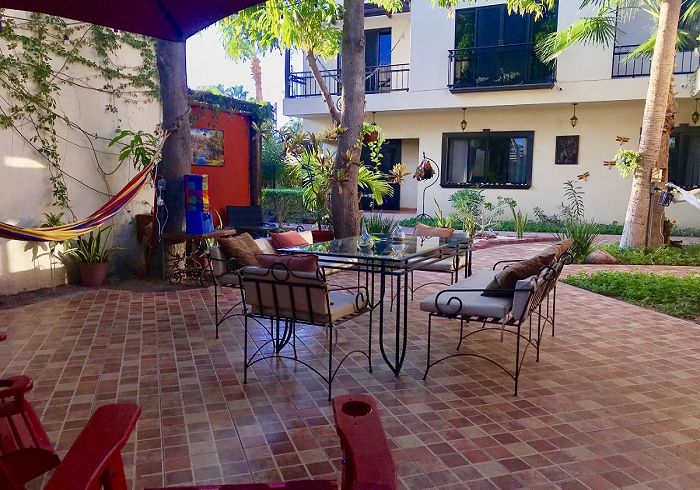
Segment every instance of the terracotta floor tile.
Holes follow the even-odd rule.
[[[436,284],[423,287],[409,306],[409,335],[406,361],[400,377],[392,374],[379,355],[377,327],[373,328],[373,373],[369,373],[361,359],[352,358],[339,369],[333,393],[366,392],[376,397],[399,473],[401,490],[530,488],[536,490],[605,490],[624,486],[635,490],[700,488],[700,379],[697,375],[697,336],[700,326],[561,284],[557,288],[557,336],[546,330],[538,363],[529,350],[522,367],[518,397],[512,396],[512,380],[492,364],[474,357],[454,358],[434,366],[423,382],[428,318],[418,307],[419,300],[441,289]],[[36,383],[29,395],[53,443],[63,456],[97,406],[118,401],[141,404],[143,413],[123,455],[130,488],[228,482],[274,481],[340,475],[341,451],[324,385],[309,369],[283,359],[256,364],[248,373],[249,383],[243,384],[243,324],[236,316],[221,325],[219,341],[213,336],[214,288],[152,293],[102,289],[69,295],[9,310],[0,310],[0,323],[9,336],[0,346],[0,376],[27,374]],[[474,251],[474,270],[487,269],[498,260],[534,255],[548,244],[534,243]],[[341,354],[366,342],[367,314],[339,327],[336,353]],[[325,351],[317,329],[299,327],[298,354],[323,367]],[[509,343],[484,334],[462,346],[512,363]],[[434,352],[454,353],[458,323],[437,319],[432,339]],[[261,328],[252,328],[248,346],[259,345],[264,336]],[[331,276],[334,284],[353,284],[354,273]],[[222,292],[222,304],[235,304],[238,293],[229,289]],[[688,268],[651,266],[647,269],[684,273]],[[433,274],[419,273],[416,282],[445,279]],[[564,273],[594,269],[598,266],[567,266]],[[386,343],[389,357],[393,354],[391,342]],[[393,336],[393,326],[387,325],[387,336]],[[39,490],[40,480],[28,487]]]

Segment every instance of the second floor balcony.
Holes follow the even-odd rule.
[[[370,66],[366,67],[365,84],[365,93],[370,94],[383,93],[399,91],[407,91],[409,87],[409,64]],[[290,98],[311,97],[321,95],[321,91],[311,71],[304,71],[300,72],[289,72],[287,76],[286,92],[285,97]],[[331,95],[341,95],[341,74],[339,69],[332,70],[321,70],[321,75]]]
[[[646,76],[650,75],[651,59],[648,55],[632,59],[626,59],[630,52],[637,48],[637,45],[616,45],[613,49],[612,78]],[[700,65],[700,59],[695,51],[685,50],[676,53],[675,61],[674,74],[691,74],[695,72]]]
[[[535,43],[522,43],[505,45],[478,47],[449,50],[449,63],[448,86],[453,93],[475,91],[519,89],[550,88],[555,82],[554,63],[542,63],[535,52]]]

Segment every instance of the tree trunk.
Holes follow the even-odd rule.
[[[189,105],[187,91],[185,43],[157,40],[156,52],[162,99],[163,115],[163,129],[173,129],[164,146],[159,171],[166,181],[166,187],[163,198],[167,209],[167,220],[165,224],[165,233],[184,231],[185,217],[184,175],[191,171],[191,151],[189,121]],[[162,270],[163,258],[161,250],[155,262],[161,266],[158,270]],[[161,219],[165,219],[165,213],[161,213]],[[159,230],[153,230],[157,234]]]
[[[665,189],[665,185],[668,181],[668,165],[670,149],[670,136],[675,128],[675,116],[677,112],[676,96],[674,78],[672,77],[669,89],[667,108],[663,130],[658,162],[657,161],[656,171],[652,173],[652,179],[659,188]],[[655,248],[662,246],[665,242],[664,227],[665,219],[665,207],[656,204],[657,199],[652,199],[653,212],[652,210],[651,234],[649,246]]]
[[[254,81],[256,94],[256,101],[263,102],[263,97],[261,77],[261,68],[259,59],[257,56],[253,56],[251,60],[251,67],[252,77]]]
[[[332,98],[326,83],[318,68],[317,62],[313,51],[308,51],[306,54],[307,63],[318,86],[329,113],[333,125],[341,125],[341,118],[332,99]],[[364,17],[362,21],[364,29]],[[345,52],[345,48],[343,47],[343,53]],[[345,71],[345,64],[343,69]],[[363,58],[363,64],[364,62],[364,56]],[[363,37],[364,35],[364,30],[363,31]]]
[[[640,143],[640,153],[642,157],[642,167],[635,172],[620,245],[624,247],[641,248],[646,242],[649,217],[651,174],[658,160],[669,94],[669,90],[675,59],[675,48],[680,11],[682,0],[662,0],[658,31],[652,61]]]
[[[341,178],[334,185],[332,191],[332,220],[336,238],[341,238],[359,235],[360,223],[360,216],[358,194],[358,178],[360,159],[360,152],[356,146],[360,133],[364,116],[365,84],[365,70],[364,5],[363,0],[345,0],[344,11],[342,45],[342,53],[343,67],[341,72],[342,92],[341,98],[342,104],[341,126],[345,131],[340,134],[338,140],[338,153],[335,165],[336,172]]]

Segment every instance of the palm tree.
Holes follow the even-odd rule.
[[[664,129],[672,131],[673,123],[667,124],[667,108],[673,105],[672,81],[677,47],[682,48],[696,39],[687,28],[697,26],[699,8],[698,1],[692,0],[679,25],[682,0],[583,0],[581,9],[593,3],[598,5],[597,15],[579,19],[566,29],[554,33],[540,43],[539,48],[542,60],[552,60],[573,44],[613,44],[618,29],[616,25],[618,11],[623,17],[642,11],[650,13],[657,23],[657,29],[648,40],[631,53],[630,57],[647,56],[653,53],[642,127],[639,150],[643,160],[642,166],[635,173],[622,236],[620,244],[636,248],[643,247],[647,239],[647,231],[652,170],[664,167],[659,165],[660,151],[663,155]],[[538,17],[545,10],[554,7],[555,0],[545,0],[541,2],[526,0],[508,0],[509,7],[516,12],[533,13]]]

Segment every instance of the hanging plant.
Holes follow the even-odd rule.
[[[622,178],[626,178],[633,174],[642,164],[642,158],[639,152],[632,150],[628,150],[620,149],[616,155],[614,161],[615,161],[615,165],[618,169]]]

